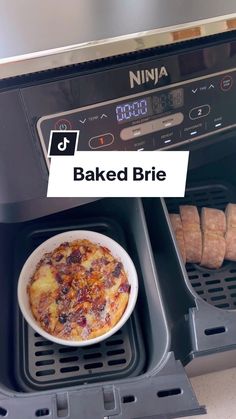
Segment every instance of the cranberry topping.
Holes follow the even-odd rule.
[[[129,293],[130,291],[130,285],[128,283],[125,283],[121,284],[119,288],[119,292]]]
[[[48,265],[52,265],[52,261],[49,259],[47,259],[45,263]]]
[[[67,322],[63,329],[63,333],[65,336],[69,336],[71,332],[72,328],[71,330],[71,325],[68,323]]]
[[[61,289],[61,291],[63,294],[67,294],[69,290],[69,287],[65,286],[64,285]]]
[[[43,322],[45,326],[49,326],[49,318],[48,314],[46,314],[43,319]]]
[[[104,310],[106,305],[106,300],[101,298],[99,299],[100,298],[96,299],[93,303],[93,304],[92,308],[94,312],[95,311],[100,312]]]
[[[104,257],[98,258],[92,262],[92,266],[96,268],[98,267],[105,266],[109,264],[109,262],[106,257],[102,256]]]
[[[114,277],[118,278],[121,272],[122,268],[123,267],[121,262],[118,262],[113,272],[112,273]]]
[[[51,256],[50,252],[49,254],[48,252],[47,255],[46,253],[43,259],[41,259],[40,263],[44,263],[50,265],[52,265]]]
[[[63,256],[62,254],[57,254],[55,257],[55,261],[58,262],[60,262],[62,260]]]
[[[115,283],[114,277],[113,279],[111,276],[108,276],[106,279],[105,277],[104,284],[106,288],[111,288]]]
[[[64,242],[59,246],[64,247],[69,247],[69,242]]]
[[[77,295],[77,302],[80,303],[87,301],[90,302],[91,300],[90,296],[89,295],[89,288],[86,286],[82,288],[79,288]]]
[[[82,258],[82,255],[79,249],[75,250],[69,255],[71,256],[68,256],[66,260],[67,264],[77,263],[81,263],[80,262]]]
[[[59,284],[63,283],[63,279],[60,273],[58,271],[56,274],[56,280]]]
[[[85,316],[81,316],[77,321],[77,324],[81,327],[86,327],[87,323],[86,317]]]
[[[62,324],[66,323],[67,319],[67,315],[65,313],[61,313],[58,318],[60,323]]]

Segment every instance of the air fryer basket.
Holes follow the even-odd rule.
[[[222,267],[216,270],[207,269],[194,264],[187,264],[186,269],[190,283],[195,292],[205,301],[219,308],[226,309],[236,309],[236,262],[231,262],[225,261]],[[233,189],[231,186],[223,184],[214,184],[210,185],[206,184],[187,189],[185,198],[180,200],[176,199],[167,199],[166,202],[169,213],[174,213],[179,211],[179,205],[195,205],[199,208],[204,207],[210,207],[224,210],[228,202],[236,202],[236,197]]]
[[[199,406],[183,367],[170,350],[170,332],[168,328],[146,224],[142,203],[140,199],[103,199],[39,219],[16,224],[0,224],[0,262],[2,281],[0,297],[0,332],[2,337],[0,348],[0,410],[10,419],[18,419],[20,410],[22,418],[29,419],[40,416],[80,418],[97,419],[109,418],[124,419],[151,417],[168,419],[193,414],[204,413],[205,409]],[[133,260],[137,269],[139,281],[139,294],[135,310],[129,321],[118,333],[102,343],[84,349],[63,347],[49,342],[34,332],[24,321],[17,305],[16,292],[17,278],[24,261],[36,246],[52,235],[71,229],[92,229],[103,233],[115,239],[125,247]]]
[[[20,387],[38,390],[99,381],[112,380],[128,376],[139,375],[143,368],[145,361],[145,355],[140,326],[136,311],[126,324],[113,336],[105,341],[89,347],[79,348],[61,346],[47,340],[33,331],[23,319],[18,309],[17,313],[18,325],[18,335],[16,351],[17,361],[16,377],[18,378]],[[123,230],[115,221],[108,218],[91,219],[68,224],[63,220],[52,228],[42,223],[35,223],[20,234],[17,240],[16,249],[16,279],[19,274],[19,268],[30,253],[40,244],[53,235],[69,230],[83,229],[96,231],[109,236],[119,242],[122,246],[127,247]]]
[[[160,286],[167,310],[168,323],[171,330],[171,347],[174,351],[178,359],[182,361],[190,375],[196,375],[223,368],[228,368],[236,365],[236,263],[225,261],[222,267],[217,270],[206,269],[194,264],[188,264],[184,267],[169,218],[168,213],[178,212],[180,204],[191,204],[196,205],[200,208],[204,206],[218,208],[224,210],[228,202],[236,202],[236,186],[228,183],[212,180],[208,182],[196,179],[193,185],[187,187],[185,198],[177,199],[156,199],[144,200],[150,235]],[[155,218],[153,214],[159,214]]]

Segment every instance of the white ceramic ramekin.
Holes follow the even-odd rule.
[[[30,326],[39,334],[49,340],[62,345],[71,346],[86,346],[95,344],[108,338],[119,330],[123,326],[130,316],[135,306],[138,292],[138,281],[136,269],[130,257],[123,247],[119,245],[116,241],[102,234],[93,231],[77,230],[62,233],[54,236],[47,240],[34,250],[34,251],[27,259],[21,271],[18,282],[18,300],[20,308],[24,317]],[[31,310],[27,290],[27,286],[34,272],[39,261],[41,260],[45,253],[51,252],[63,242],[70,242],[79,239],[87,239],[96,244],[107,247],[115,258],[122,262],[125,271],[127,275],[130,286],[130,293],[127,307],[121,318],[113,328],[104,334],[95,338],[87,340],[79,341],[66,340],[53,336],[42,329],[34,317]]]

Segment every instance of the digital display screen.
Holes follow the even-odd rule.
[[[157,115],[180,108],[184,105],[184,88],[179,88],[173,90],[167,91],[147,97],[135,100],[131,102],[120,104],[116,106],[116,117],[119,124],[130,122],[146,117]]]
[[[121,123],[130,122],[136,119],[139,119],[146,116],[150,116],[152,114],[151,103],[151,99],[149,98],[143,98],[141,99],[135,100],[135,101],[122,104],[116,106],[116,115],[118,123]]]
[[[174,90],[173,90],[161,93],[161,94],[156,95],[152,96],[152,101],[153,113],[155,114],[159,114],[164,113],[168,111],[177,109],[183,106],[184,104],[184,92],[183,88],[179,88]]]

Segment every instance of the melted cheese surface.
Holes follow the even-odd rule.
[[[110,250],[86,240],[74,240],[76,241],[63,243],[52,252],[45,255],[37,266],[28,287],[28,292],[32,311],[35,318],[43,329],[52,335],[69,340],[87,340],[102,335],[111,329],[121,318],[128,303],[130,288],[122,263],[113,257]]]

